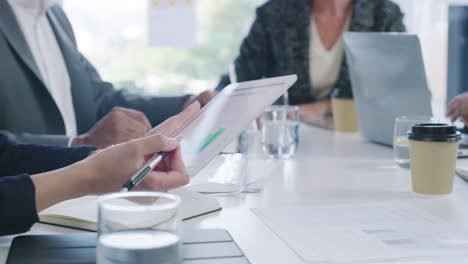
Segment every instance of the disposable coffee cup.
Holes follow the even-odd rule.
[[[418,124],[413,126],[408,133],[410,153],[412,182],[412,188],[415,193],[427,195],[446,195],[452,193],[456,164],[459,140],[461,140],[461,135],[453,125],[441,124]]]
[[[352,133],[359,131],[358,116],[352,94],[350,90],[335,88],[332,94],[332,100],[331,98],[332,106],[333,117],[334,127],[337,132]]]

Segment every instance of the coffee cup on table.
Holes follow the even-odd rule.
[[[337,87],[333,90],[331,98],[333,117],[333,121],[335,130],[339,132],[351,133],[359,131],[358,116],[353,98],[353,95],[350,89],[344,89],[340,87]]]
[[[455,126],[446,124],[418,124],[413,126],[408,133],[410,153],[412,181],[412,188],[415,193],[430,195],[446,195],[452,193],[455,172],[459,141],[461,140],[461,135]]]

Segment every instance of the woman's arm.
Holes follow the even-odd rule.
[[[15,141],[0,133],[0,177],[6,175],[31,174],[35,174],[53,170],[64,167],[82,160],[89,156],[90,153],[96,149],[90,146],[86,146],[75,148],[69,148],[61,146],[51,146],[24,144]]]
[[[318,121],[322,121],[324,118],[331,117],[332,115],[331,99],[325,99],[323,100],[312,103],[310,103],[299,105],[299,111],[301,120],[305,122],[313,123]]]
[[[99,152],[83,161],[61,169],[31,176],[23,175],[0,178],[0,236],[26,232],[38,219],[37,213],[53,205],[63,201],[87,195],[95,195],[119,191],[124,183],[143,165],[147,156],[162,151],[171,153],[154,171],[147,175],[138,188],[160,191],[164,191],[187,184],[189,180],[182,160],[179,146],[177,142],[159,134],[114,146]]]
[[[87,195],[96,195],[106,193],[119,191],[123,185],[144,163],[147,156],[161,151],[172,152],[157,169],[145,178],[140,187],[153,190],[162,191],[184,185],[188,183],[188,178],[186,175],[185,168],[182,162],[178,143],[171,139],[159,134],[128,142],[120,145],[116,145],[99,152],[83,161],[67,167],[55,171],[34,175],[31,177],[36,190],[35,194],[37,211],[43,210],[59,202]]]
[[[147,176],[137,189],[143,189],[163,191],[187,184],[189,179],[186,175],[179,148],[177,143],[162,135],[171,136],[199,113],[201,106],[196,102],[182,113],[167,120],[163,124],[152,130],[149,136],[145,138],[114,146],[98,152],[83,161],[67,167],[53,171],[30,176],[26,174],[8,177],[0,177],[0,236],[25,232],[38,220],[37,212],[62,201],[90,194],[99,194],[118,191],[122,186],[143,164],[147,155],[162,151],[173,151],[156,170]],[[6,137],[0,137],[0,153],[6,150]],[[42,155],[47,155],[48,146],[36,146]],[[10,146],[11,150],[21,154],[14,146]],[[0,167],[10,165],[0,163]],[[35,157],[33,153],[30,153],[31,157]],[[66,150],[62,149],[63,153],[66,154]],[[16,165],[19,169],[21,165]]]
[[[4,134],[0,134],[0,235],[6,235],[24,232],[38,220],[35,195],[36,189],[29,174],[60,168],[84,159],[95,149],[92,147],[68,148],[57,146],[47,146],[22,144],[15,141]],[[50,181],[49,185],[55,185],[56,181]],[[8,175],[19,175],[17,176],[6,176]]]

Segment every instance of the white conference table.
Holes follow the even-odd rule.
[[[392,149],[367,142],[358,134],[340,134],[330,131],[303,125],[301,129],[300,147],[296,156],[289,160],[271,162],[271,166],[248,172],[265,177],[261,193],[242,194],[218,197],[223,207],[222,211],[211,214],[184,222],[184,228],[223,228],[228,230],[252,263],[304,263],[301,259],[252,212],[250,208],[267,208],[299,205],[363,204],[367,203],[396,202],[408,203],[421,208],[436,216],[440,217],[454,225],[464,227],[468,226],[468,184],[457,178],[454,193],[446,197],[433,199],[420,204],[420,198],[412,194],[411,189],[410,172],[394,165]],[[36,224],[28,234],[50,234],[75,233],[80,231],[40,224]],[[0,238],[0,263],[5,263],[12,237]],[[427,262],[411,262],[419,264]]]

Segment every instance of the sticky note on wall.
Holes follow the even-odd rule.
[[[196,0],[148,0],[149,36],[149,46],[156,47],[190,48],[196,46]]]

